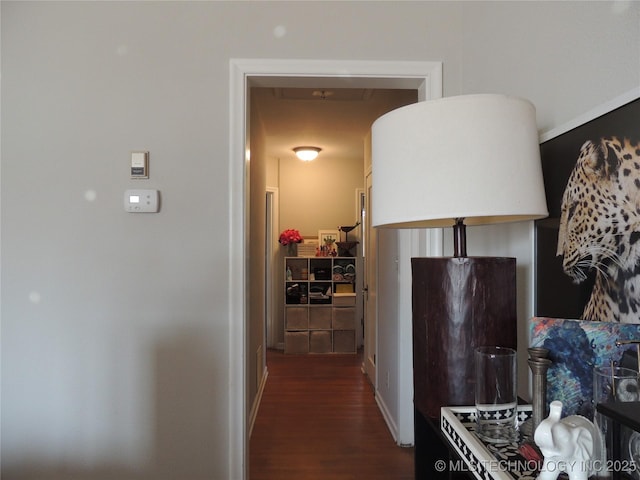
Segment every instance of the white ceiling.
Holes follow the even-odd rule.
[[[352,88],[286,88],[257,87],[251,89],[251,100],[262,121],[266,134],[266,155],[271,158],[285,158],[294,156],[292,149],[297,146],[315,146],[322,149],[317,161],[329,156],[344,159],[361,159],[363,155],[363,141],[373,122],[383,114],[394,109],[417,101],[417,90],[405,90]]]

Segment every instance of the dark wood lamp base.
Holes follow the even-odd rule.
[[[475,388],[474,351],[477,346],[492,345],[516,348],[517,337],[516,286],[516,258],[492,257],[465,257],[412,258],[414,404],[418,426],[427,427],[429,423],[439,431],[425,433],[424,428],[415,428],[416,479],[431,478],[449,478],[449,472],[445,471],[439,477],[434,476],[433,464],[438,458],[430,458],[429,451],[443,451],[434,444],[439,432],[440,407],[474,405]]]

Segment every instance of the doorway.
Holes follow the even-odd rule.
[[[416,89],[419,93],[419,100],[438,98],[442,95],[442,65],[438,62],[378,62],[271,60],[232,60],[230,80],[230,116],[231,126],[230,165],[230,212],[229,239],[230,243],[229,288],[230,305],[229,318],[230,337],[229,356],[230,360],[229,421],[229,473],[232,478],[245,479],[247,475],[248,434],[247,429],[248,395],[247,372],[252,362],[247,346],[251,326],[247,323],[250,301],[247,288],[251,270],[247,257],[249,222],[248,210],[250,191],[248,179],[249,147],[249,90],[252,86],[273,87],[287,85],[302,87],[352,88],[356,86],[370,88]],[[401,398],[400,403],[411,406],[411,393],[407,398]],[[410,282],[410,272],[402,272],[400,278]],[[410,364],[397,367],[411,370]]]
[[[306,342],[310,352],[351,351],[363,344],[363,272],[368,270],[366,263],[374,256],[364,257],[364,177],[370,167],[370,128],[372,123],[384,113],[417,101],[416,89],[302,88],[288,87],[250,87],[251,210],[263,209],[256,204],[266,184],[267,194],[265,240],[273,245],[272,250],[267,246],[264,252],[274,271],[270,273],[267,265],[265,280],[273,279],[273,285],[265,285],[265,293],[275,295],[270,298],[274,311],[267,310],[265,317],[267,328],[276,338],[267,334],[268,347],[288,345],[288,352],[306,350]],[[326,331],[326,318],[315,319],[315,331],[291,332],[282,324],[288,309],[283,303],[284,294],[283,249],[277,242],[279,232],[287,229],[299,230],[305,242],[299,249],[301,257],[314,256],[314,244],[320,231],[334,231],[338,241],[354,241],[358,244],[342,254],[355,257],[356,274],[354,284],[340,286],[357,295],[352,327],[355,333]],[[294,148],[298,145],[312,145],[320,149],[318,158],[305,162],[295,157]],[[253,244],[262,226],[252,213],[250,229]],[[270,204],[270,189],[279,190],[279,205]],[[279,214],[279,222],[270,223],[272,211]],[[251,340],[250,349],[255,351],[258,346]],[[375,310],[369,309],[370,316],[375,319]],[[374,383],[374,376],[368,370],[369,377]],[[270,326],[270,317],[277,322]],[[335,231],[338,225],[343,232]],[[302,325],[296,322],[297,331]],[[376,299],[373,291],[370,299]]]

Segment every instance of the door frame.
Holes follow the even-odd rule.
[[[371,168],[364,172],[365,182],[365,217],[363,222],[364,252],[363,258],[364,270],[363,311],[365,335],[363,357],[363,369],[375,390],[377,390],[378,380],[375,359],[377,351],[377,291],[376,280],[377,276],[376,259],[377,248],[373,250],[377,244],[370,217],[371,211],[371,201],[370,190],[372,179]]]
[[[263,351],[265,356],[264,360],[266,366],[266,348],[277,348],[277,334],[276,321],[277,311],[274,292],[274,287],[277,283],[276,269],[274,265],[275,250],[279,245],[277,240],[278,238],[277,225],[279,225],[279,188],[266,186],[267,210],[266,244],[265,253],[267,257],[265,263],[265,323],[266,335],[264,340],[265,344]]]
[[[249,186],[248,170],[249,152],[249,102],[248,91],[251,86],[268,87],[293,85],[297,87],[330,88],[405,88],[418,90],[418,100],[440,98],[442,94],[442,62],[399,61],[300,60],[296,59],[230,59],[229,113],[230,117],[229,156],[229,263],[228,267],[229,283],[228,290],[229,310],[228,314],[229,338],[229,414],[228,433],[229,441],[228,470],[230,478],[246,479],[248,471],[248,447],[246,382],[247,300],[245,292],[249,272],[247,263]]]

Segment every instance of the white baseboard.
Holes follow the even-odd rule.
[[[376,391],[375,398],[376,402],[380,410],[390,432],[397,445],[398,439],[399,434],[398,427],[394,421],[382,397]]]
[[[249,416],[249,432],[248,436],[251,437],[252,432],[255,422],[259,408],[266,383],[268,375],[268,370],[266,366],[263,371],[262,379],[261,379],[256,396],[253,403]]]

